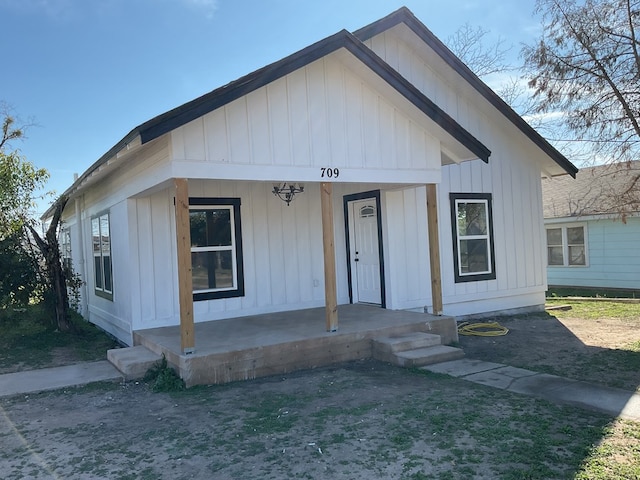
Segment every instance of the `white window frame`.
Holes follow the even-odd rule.
[[[584,268],[589,266],[588,232],[587,223],[569,223],[567,224],[546,224],[545,229],[546,261],[547,267],[552,268]],[[576,246],[580,244],[572,245],[568,245],[568,236],[567,229],[572,228],[582,228],[583,232],[584,264],[570,264],[569,247],[572,246]],[[549,259],[548,230],[555,230],[561,230],[562,234],[562,249],[563,263],[551,265]]]
[[[456,283],[475,281],[492,280],[496,279],[494,248],[493,238],[492,197],[491,193],[450,193],[452,230],[454,253],[454,278]],[[470,235],[461,235],[458,227],[458,218],[459,206],[462,204],[479,204],[484,205],[486,221],[486,233]],[[474,272],[463,272],[462,252],[461,243],[468,240],[485,240],[487,251],[487,263],[488,269],[484,271]]]
[[[72,259],[71,238],[71,233],[69,227],[64,227],[60,230],[59,245],[60,251],[60,255],[62,262],[64,268],[71,272],[73,271]]]
[[[230,210],[231,245],[217,246],[191,246],[191,253],[223,251],[230,251],[232,260],[232,287],[227,287],[213,288],[193,290],[193,300],[197,301],[244,296],[244,279],[242,253],[242,247],[240,213],[240,198],[189,198],[189,210]]]
[[[96,295],[105,298],[109,300],[113,300],[113,286],[114,282],[113,273],[112,238],[111,231],[110,216],[110,212],[103,212],[91,218],[92,251],[94,275],[94,291]],[[105,257],[109,257],[108,265],[109,269],[110,289],[106,287],[106,280]],[[97,224],[98,242],[98,247],[97,252],[95,246],[95,238],[96,226]],[[105,237],[108,238],[108,252],[105,252],[106,248],[103,241]],[[96,259],[99,259],[100,271],[96,270]],[[106,221],[106,232],[103,232],[103,221]],[[100,287],[98,284],[98,278],[100,281]]]

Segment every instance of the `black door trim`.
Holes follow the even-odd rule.
[[[380,278],[381,300],[381,308],[386,308],[386,295],[384,271],[383,239],[382,230],[382,220],[380,204],[380,189],[348,195],[343,196],[343,201],[345,228],[347,267],[349,297],[350,303],[353,303],[353,289],[350,250],[349,219],[349,214],[348,203],[354,201],[368,199],[372,198],[375,199],[377,220]]]

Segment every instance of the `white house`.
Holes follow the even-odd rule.
[[[335,305],[363,302],[389,309],[416,309],[455,316],[516,309],[538,309],[545,303],[546,279],[541,177],[578,172],[570,162],[543,139],[441,43],[409,10],[403,8],[354,33],[343,31],[137,126],[66,189],[69,200],[63,216],[74,267],[86,282],[82,294],[82,313],[91,321],[130,345],[135,330],[174,325],[183,325],[184,349],[188,351],[194,323],[265,313],[327,306],[327,329],[339,328]],[[286,182],[283,199],[291,186],[304,188],[288,204],[272,192]]]
[[[547,275],[550,288],[575,288],[592,291],[598,294],[605,294],[610,291],[633,293],[640,293],[640,252],[637,247],[640,236],[640,209],[638,203],[638,194],[640,182],[640,161],[598,166],[581,169],[575,179],[565,176],[543,180],[544,213],[547,241]]]

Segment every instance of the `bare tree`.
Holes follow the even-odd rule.
[[[537,0],[536,12],[542,15],[543,31],[538,43],[523,49],[526,70],[530,78],[529,84],[534,90],[538,112],[549,114],[555,112],[561,114],[563,122],[573,135],[573,142],[584,142],[597,160],[609,162],[636,160],[640,149],[640,46],[638,35],[640,27],[640,0]]]
[[[58,198],[54,204],[54,213],[50,224],[43,239],[33,227],[30,223],[27,226],[43,258],[47,285],[46,286],[50,294],[50,299],[53,303],[55,314],[55,324],[60,331],[76,331],[70,317],[70,313],[69,298],[67,288],[67,277],[62,264],[58,238],[58,227],[60,224],[62,213],[67,202],[67,198],[63,196]]]
[[[489,44],[485,41],[489,31],[479,27],[473,27],[469,23],[465,23],[453,34],[449,36],[445,42],[452,52],[466,64],[474,73],[480,77],[485,77],[492,74],[505,72],[514,70],[513,66],[509,65],[506,60],[506,55],[511,50],[511,46],[507,47],[503,38],[498,38],[496,42]]]
[[[466,23],[444,41],[454,54],[460,59],[480,78],[489,83],[498,83],[494,88],[497,94],[510,106],[536,128],[544,129],[548,122],[536,114],[536,109],[526,84],[521,78],[519,68],[507,60],[507,56],[512,49],[513,45],[507,45],[504,38],[499,37],[494,41],[488,38],[491,31],[478,27],[474,27]]]

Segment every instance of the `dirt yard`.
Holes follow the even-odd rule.
[[[637,459],[623,455],[621,447],[635,448],[640,427],[614,423],[605,415],[497,390],[444,376],[392,367],[383,363],[367,360],[310,371],[214,387],[198,387],[183,392],[154,394],[143,383],[101,384],[47,393],[0,398],[0,476],[4,479],[313,479],[524,479],[594,478],[581,466],[595,445],[619,431],[632,431],[615,437],[616,462],[626,468]],[[609,361],[620,361],[616,347],[640,340],[640,334],[621,327],[620,322],[595,321],[596,328],[584,329],[584,322],[543,315],[497,319],[511,330],[505,337],[463,337],[460,342],[469,357],[577,376],[636,389],[640,381],[639,370],[601,373]],[[625,474],[603,478],[636,478]]]
[[[599,318],[587,319],[577,316],[573,310],[491,319],[486,321],[496,321],[510,330],[506,336],[494,337],[460,336],[460,346],[464,349],[466,357],[494,362],[601,384],[633,391],[640,390],[640,304],[630,307],[637,310],[637,316],[624,318]]]
[[[4,479],[292,479],[404,479],[571,478],[589,446],[600,438],[610,419],[600,414],[563,407],[445,377],[421,374],[371,361],[361,361],[313,371],[217,387],[202,387],[175,394],[152,394],[146,386],[134,383],[120,385],[100,384],[79,389],[0,400],[0,470]]]

